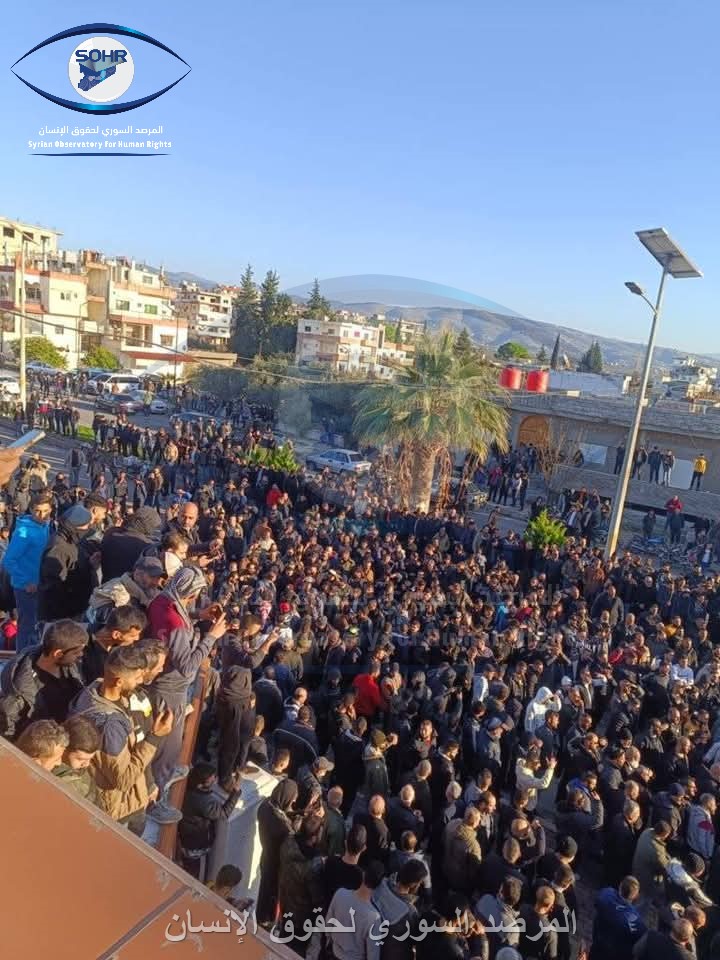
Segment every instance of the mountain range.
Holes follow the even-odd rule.
[[[555,326],[523,316],[510,308],[467,292],[411,278],[381,275],[359,275],[350,277],[331,278],[320,282],[320,289],[335,309],[344,309],[365,315],[384,314],[390,322],[403,318],[425,324],[431,331],[447,325],[461,331],[465,326],[476,343],[493,350],[509,340],[521,343],[534,355],[543,347],[549,356],[552,351],[556,336],[560,335],[561,353],[574,361],[584,354],[595,340],[599,342],[606,367],[629,371],[639,366],[644,354],[645,344],[606,337],[565,326]],[[217,283],[191,273],[165,271],[170,284],[177,285],[183,281],[196,283],[204,289],[211,289]],[[676,348],[659,346],[655,348],[655,365],[668,368],[677,356],[683,356],[685,351]],[[308,283],[286,290],[298,303],[307,298],[312,284]],[[700,363],[717,364],[720,355],[696,355]]]

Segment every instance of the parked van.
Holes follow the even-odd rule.
[[[132,391],[136,391],[141,389],[141,382],[137,377],[129,374],[119,373],[105,373],[97,376],[88,381],[87,386],[87,393],[98,395],[101,393],[122,393]]]

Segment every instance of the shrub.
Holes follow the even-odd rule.
[[[566,526],[562,521],[551,518],[546,510],[542,510],[538,516],[529,522],[525,533],[525,539],[536,549],[542,549],[548,546],[555,546],[560,547],[564,544],[567,537]]]

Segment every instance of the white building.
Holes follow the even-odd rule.
[[[388,378],[394,372],[391,363],[413,363],[413,347],[391,343],[385,339],[385,326],[375,325],[362,318],[364,322],[339,316],[335,318],[320,319],[300,317],[297,321],[296,361],[298,365],[311,364],[323,364],[341,372],[359,372]]]
[[[64,355],[68,369],[77,366],[84,347],[81,337],[82,322],[87,316],[87,280],[86,275],[75,254],[54,250],[44,255],[27,256],[23,265],[20,252],[15,254],[10,264],[0,265],[0,352],[9,354],[12,342],[18,340],[20,335],[21,278],[24,278],[26,330],[26,337],[44,336]]]
[[[174,308],[187,323],[189,333],[200,339],[205,340],[215,345],[227,347],[234,331],[233,316],[233,305],[235,288],[219,286],[209,291],[190,283],[182,283],[176,291]]]
[[[126,258],[105,261],[105,311],[107,323],[104,344],[118,355],[122,366],[137,372],[182,376],[184,357],[187,347],[187,321],[173,310],[172,303],[175,292],[165,282],[164,277]]]
[[[549,391],[576,392],[601,397],[619,397],[628,393],[631,380],[631,376],[615,376],[567,370],[549,370]]]

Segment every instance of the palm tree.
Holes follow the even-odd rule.
[[[387,444],[399,449],[409,465],[409,500],[412,508],[428,511],[436,465],[449,462],[450,449],[467,449],[476,457],[485,457],[492,443],[503,449],[507,446],[508,414],[502,402],[504,394],[498,384],[497,370],[476,357],[458,356],[454,349],[456,337],[450,330],[424,337],[416,343],[414,368],[397,366],[394,381],[366,386],[357,397],[354,430],[362,442],[378,445]]]

